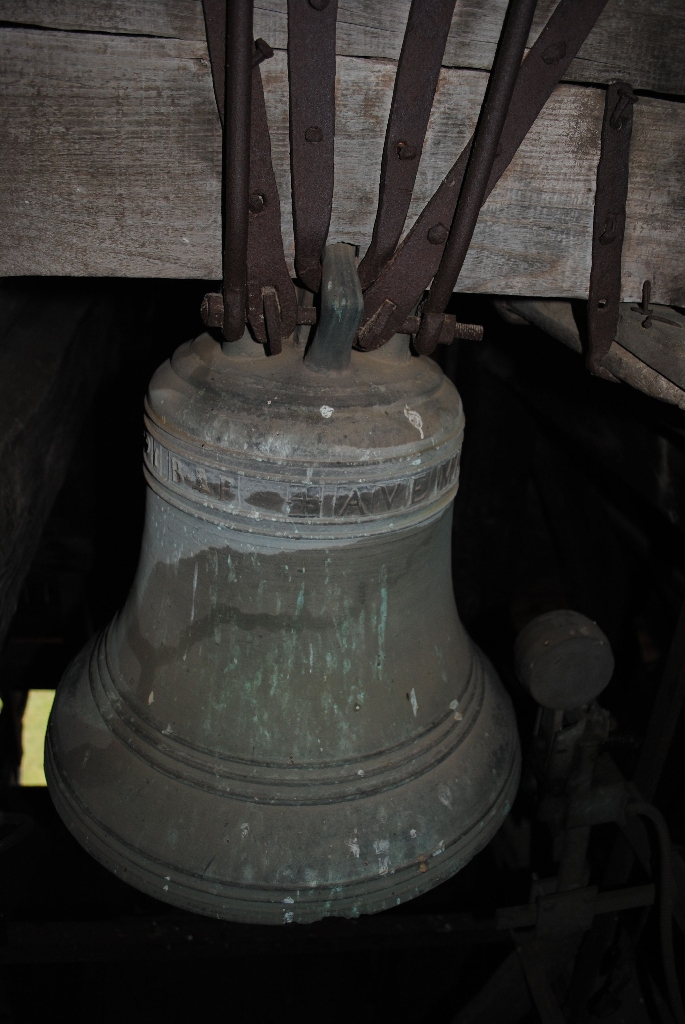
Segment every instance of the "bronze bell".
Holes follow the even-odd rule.
[[[488,842],[509,811],[519,780],[519,746],[511,704],[491,666],[465,633],[458,617],[451,580],[450,537],[464,423],[459,393],[431,359],[410,355],[408,336],[399,335],[375,353],[349,352],[358,320],[353,297],[331,302],[324,286],[319,329],[306,357],[294,340],[272,359],[248,337],[224,346],[207,333],[180,347],[152,378],[145,409],[147,510],[140,562],[129,598],[114,622],[73,662],[58,690],[46,744],[46,770],[53,801],[76,838],[108,869],[149,894],[190,910],[235,921],[277,923],[377,912],[410,899],[456,873]],[[323,283],[332,278],[331,264],[349,247],[333,246],[327,249]],[[345,327],[345,300],[355,325]]]

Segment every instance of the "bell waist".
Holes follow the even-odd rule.
[[[117,661],[111,642],[112,628],[111,624],[97,639],[91,652],[89,674],[92,695],[103,721],[124,746],[157,771],[194,788],[240,800],[273,804],[325,804],[358,799],[397,788],[432,770],[467,742],[481,714],[485,695],[484,669],[479,656],[472,657],[468,683],[457,714],[451,707],[421,733],[376,753],[342,761],[296,764],[270,763],[231,756],[192,745],[180,738],[166,733],[141,715],[122,695],[117,685]]]

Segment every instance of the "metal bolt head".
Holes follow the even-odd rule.
[[[258,214],[264,210],[266,206],[266,199],[261,193],[254,193],[249,196],[248,203],[249,210],[254,214]]]
[[[439,245],[443,245],[447,240],[449,233],[448,229],[441,223],[438,223],[430,228],[427,234],[427,239],[430,244]]]
[[[397,153],[400,160],[412,160],[416,158],[417,154],[417,148],[403,141],[400,141],[397,146]]]
[[[219,328],[223,327],[224,317],[224,308],[223,295],[220,293],[207,293],[203,298],[200,311],[201,318],[204,324],[209,327]]]
[[[263,61],[272,57],[274,52],[271,46],[262,38],[255,39],[255,52],[253,56],[253,67]]]
[[[557,63],[565,57],[567,51],[567,47],[565,41],[559,41],[548,46],[541,55],[543,62],[549,65]]]
[[[314,10],[321,11],[325,10],[329,4],[329,0],[309,0],[309,4]]]
[[[305,140],[312,143],[317,143],[323,141],[323,132],[321,128],[317,126],[311,126],[305,131]]]

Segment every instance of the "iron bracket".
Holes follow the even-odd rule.
[[[614,82],[607,87],[596,188],[593,227],[592,258],[587,314],[588,340],[587,366],[590,372],[605,379],[616,382],[616,378],[602,363],[617,335],[619,323],[619,306],[621,298],[621,258],[625,224],[629,169],[629,156],[634,104],[637,100],[630,85],[624,82]]]

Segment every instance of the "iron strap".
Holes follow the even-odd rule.
[[[437,270],[449,233],[472,145],[471,139],[434,195],[424,209],[395,254],[365,294],[365,310],[358,338],[359,345],[366,350],[380,347],[397,331],[421,297]],[[485,195],[486,199],[509,164],[527,133],[573,59],[606,4],[606,0],[561,0],[521,66],[500,140],[499,150],[492,169]]]
[[[378,205],[371,243],[358,269],[362,287],[366,289],[376,278],[395,250],[405,223],[418,168],[443,56],[455,6],[455,0],[412,0],[397,70],[382,159]]]
[[[281,342],[292,334],[296,328],[297,299],[295,289],[286,264],[281,229],[281,211],[278,191],[272,163],[270,141],[260,66],[253,67],[252,88],[250,170],[247,263],[247,298],[248,320],[257,340],[268,345],[271,355],[281,351]]]
[[[322,254],[328,234],[332,205],[334,177],[335,81],[335,53],[337,0],[288,0],[288,57],[290,116],[290,150],[296,273],[308,289],[317,291],[320,283]]]
[[[281,341],[292,333],[296,324],[296,296],[285,260],[281,230],[280,203],[271,158],[271,151],[263,88],[259,63],[273,55],[273,50],[260,38],[255,44],[252,55],[248,190],[244,206],[246,213],[246,254],[242,266],[242,275],[246,285],[246,297],[243,301],[242,318],[243,330],[246,315],[257,340],[268,345],[272,354],[281,350]],[[208,45],[216,100],[222,125],[224,121],[224,88],[226,37],[226,0],[203,0]],[[224,304],[217,293],[206,295],[202,309],[203,320],[209,326],[223,328],[225,316]],[[224,190],[230,188],[224,168]]]
[[[510,0],[477,127],[473,139],[469,161],[446,245],[428,297],[423,305],[421,328],[415,340],[416,350],[422,354],[430,354],[438,344],[445,327],[444,312],[455,287],[470,245],[491,173],[530,31],[537,0]]]
[[[224,127],[223,138],[222,235],[223,291],[222,330],[227,341],[235,341],[242,337],[245,327],[246,280],[245,271],[248,229],[247,218],[247,198],[249,183],[250,137],[250,102],[253,38],[253,0],[234,0],[228,5],[220,4],[215,0],[206,0],[204,6],[211,63],[218,106]]]
[[[215,97],[220,118],[223,126],[224,114],[225,64],[226,0],[203,0],[203,9],[206,33]]]
[[[592,373],[610,380],[617,379],[601,364],[618,332],[621,283],[621,258],[624,233],[629,171],[629,155],[633,118],[633,105],[637,101],[630,84],[616,81],[607,87],[596,186],[593,227],[592,259],[587,314],[588,340],[587,366]]]

